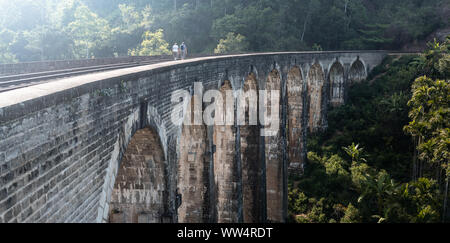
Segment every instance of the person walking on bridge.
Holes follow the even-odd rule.
[[[173,56],[175,61],[178,59],[179,55],[179,47],[177,43],[175,43],[172,48]]]
[[[187,48],[184,42],[183,41],[180,47],[181,51],[181,59],[184,60],[186,58],[187,54]]]

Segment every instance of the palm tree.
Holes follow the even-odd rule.
[[[368,174],[365,175],[364,189],[361,195],[358,199],[358,203],[361,203],[365,198],[369,198],[373,197],[376,198],[377,210],[377,215],[371,216],[374,218],[379,218],[378,223],[381,223],[387,220],[390,213],[394,208],[399,207],[399,205],[396,200],[392,200],[396,195],[398,191],[397,188],[399,187],[394,180],[390,178],[389,174],[383,171],[376,176],[372,176]]]
[[[352,162],[366,162],[366,161],[363,157],[363,151],[364,149],[359,147],[359,144],[355,145],[355,143],[351,143],[353,144],[347,147],[343,147],[343,150],[352,158]]]

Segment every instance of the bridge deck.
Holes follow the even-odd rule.
[[[23,88],[53,82],[62,82],[67,83],[72,81],[71,77],[80,76],[87,79],[94,77],[89,74],[105,72],[116,70],[123,70],[122,75],[142,70],[141,69],[137,70],[129,69],[134,67],[145,66],[147,70],[151,70],[151,65],[161,63],[165,63],[165,65],[156,67],[162,67],[184,63],[203,61],[221,58],[232,58],[249,56],[291,54],[321,54],[356,53],[360,53],[360,51],[337,51],[315,52],[311,51],[309,52],[297,52],[255,53],[241,54],[223,55],[201,56],[188,58],[184,60],[172,61],[172,57],[167,56],[163,56],[151,61],[146,61],[122,63],[85,67],[61,69],[57,69],[49,71],[39,72],[26,72],[21,74],[9,75],[0,75],[0,93]],[[37,65],[42,62],[36,62],[34,63],[25,63],[30,66]],[[387,55],[403,55],[408,53],[390,53]],[[368,51],[371,52],[385,52],[383,51]],[[33,91],[31,90],[24,90],[24,92]],[[49,86],[44,86],[46,90]],[[23,65],[23,63],[16,65]],[[69,85],[68,88],[73,87]],[[39,87],[41,90],[43,87]],[[61,91],[58,88],[57,91]]]

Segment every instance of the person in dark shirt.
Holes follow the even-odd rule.
[[[181,57],[182,61],[183,60],[186,58],[187,54],[187,48],[185,43],[183,41],[180,47]]]

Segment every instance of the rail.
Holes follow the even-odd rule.
[[[162,56],[134,57],[107,58],[80,60],[56,61],[37,62],[0,65],[0,93],[39,84],[46,83],[69,77],[93,73],[140,66],[154,64],[174,60],[171,56],[166,55]],[[195,54],[186,59],[202,57],[220,56],[222,55],[207,55]],[[389,52],[389,55],[394,55],[415,54],[417,53],[393,52]],[[339,51],[333,51],[331,52],[302,52],[305,53],[339,53]],[[342,51],[345,52],[360,52],[358,51]],[[383,52],[381,51],[370,51],[373,52]],[[23,68],[23,70],[18,69]],[[34,70],[39,70],[34,72]]]

